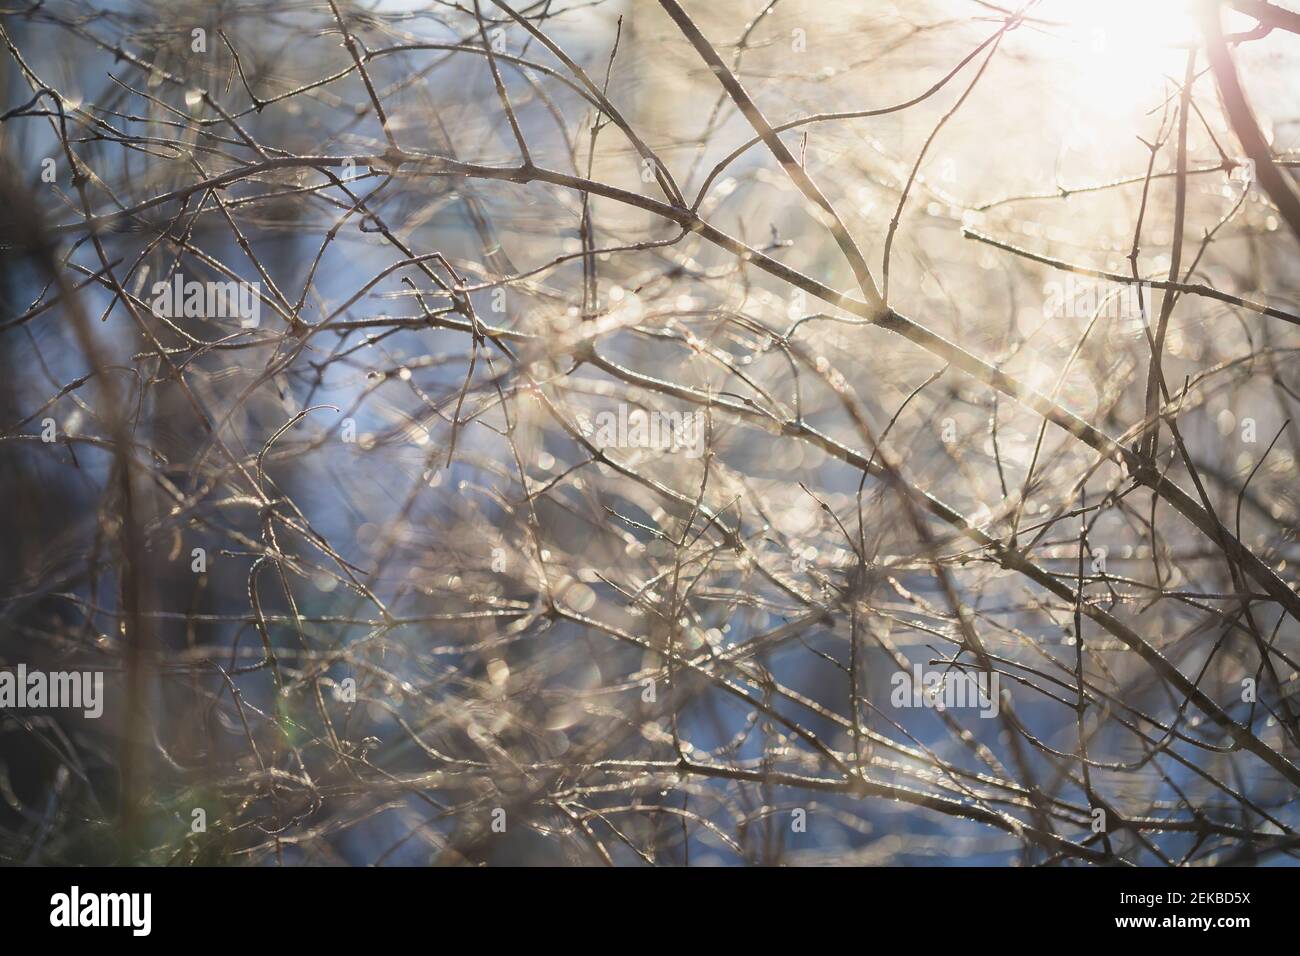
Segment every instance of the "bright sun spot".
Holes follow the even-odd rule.
[[[1169,76],[1181,81],[1188,46],[1198,39],[1194,0],[1046,0],[1031,10],[1030,17],[1061,25],[1047,28],[1065,42],[1061,50],[1077,91],[1091,98],[1119,97],[1121,102],[1131,102],[1164,85]]]

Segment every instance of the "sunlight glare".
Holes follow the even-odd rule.
[[[1198,38],[1193,0],[1046,0],[1030,15],[1064,25],[1063,38],[1068,42],[1064,52],[1076,91],[1092,100],[1116,97],[1122,102],[1130,102],[1166,82],[1166,77],[1181,79],[1186,59],[1186,48]]]

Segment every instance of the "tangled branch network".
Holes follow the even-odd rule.
[[[1200,865],[1286,861],[1300,852],[1300,667],[1298,190],[1300,127],[1287,79],[1300,64],[1300,17],[1271,2],[1033,3],[696,0],[218,0],[8,0],[0,17],[0,675],[0,859],[7,863]]]

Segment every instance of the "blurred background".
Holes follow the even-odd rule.
[[[7,863],[808,865],[1290,864],[1294,843],[1298,622],[1226,549],[1119,464],[1015,397],[1031,388],[1130,448],[1142,441],[1156,325],[1166,392],[1151,469],[1181,487],[1292,589],[1297,548],[1297,239],[1245,160],[1202,47],[1204,10],[1221,19],[1241,83],[1284,177],[1299,158],[1293,91],[1300,37],[1246,8],[1192,3],[734,0],[681,4],[725,67],[714,70],[663,6],[650,0],[521,3],[55,2],[0,9],[0,150],[4,162],[0,276],[0,666],[104,672],[105,715],[0,708],[0,859]],[[921,706],[894,691],[915,669],[1000,678],[999,714]],[[228,314],[157,315],[152,289],[181,281],[245,283],[261,297],[258,325]],[[704,415],[699,454],[596,438],[601,415]],[[865,303],[844,242],[858,249],[892,308],[946,344],[924,347],[818,296],[804,277]],[[1120,621],[1258,743],[1252,752],[1121,637],[1075,605]],[[735,76],[773,127],[795,163],[820,189],[849,239],[765,143],[718,75]],[[949,342],[1011,378],[1012,389],[962,370]],[[1015,550],[1041,577],[1010,565],[989,540]],[[962,517],[944,522],[922,494]]]

